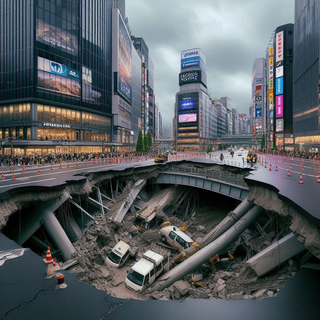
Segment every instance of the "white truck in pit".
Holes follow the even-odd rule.
[[[128,273],[126,278],[125,283],[128,288],[132,290],[141,292],[153,283],[160,274],[164,271],[169,271],[169,255],[164,256],[150,250],[144,253],[142,259],[135,263]]]

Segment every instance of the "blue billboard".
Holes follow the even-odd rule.
[[[279,77],[281,78],[277,78],[276,81],[276,95],[280,95],[283,94],[283,77]]]
[[[196,49],[194,49],[183,51],[182,50],[181,57],[181,69],[197,66],[200,67],[206,74],[206,60],[205,56],[200,48]]]
[[[256,108],[256,111],[255,118],[261,118],[262,116],[262,108]]]
[[[79,80],[80,80],[80,75],[79,71],[69,68],[68,69],[65,65],[52,61],[50,61],[50,72],[57,75],[64,76],[65,76],[72,79]],[[44,59],[45,61],[49,61],[50,60]]]
[[[192,109],[194,106],[193,100],[191,99],[187,99],[189,100],[182,100],[180,104],[180,110]]]

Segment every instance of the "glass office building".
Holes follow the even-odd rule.
[[[0,140],[14,139],[14,154],[40,154],[111,151],[113,146],[111,134],[112,130],[112,14],[112,8],[116,7],[124,14],[124,0],[113,1],[87,0],[9,0],[0,0],[0,127]],[[1,151],[9,153],[9,148]]]
[[[293,92],[293,130],[295,138],[295,149],[311,151],[319,151],[320,147],[320,70],[319,62],[320,52],[319,44],[320,34],[320,4],[318,0],[303,1],[295,0],[295,18],[294,41]]]

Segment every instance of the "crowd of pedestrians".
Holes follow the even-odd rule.
[[[313,160],[320,160],[320,154],[317,152],[296,151],[292,151],[276,150],[267,150],[263,149],[262,152],[262,153],[267,154],[271,154],[275,155],[284,156],[292,158],[297,158]]]
[[[68,161],[88,161],[92,159],[117,158],[127,158],[131,159],[135,157],[146,156],[149,158],[155,157],[156,153],[154,152],[108,152],[104,153],[76,153],[48,155],[16,155],[11,160],[11,155],[6,155],[0,156],[0,162],[1,166],[8,166],[12,164],[13,165],[29,165],[36,164],[34,165],[45,164],[58,163]]]

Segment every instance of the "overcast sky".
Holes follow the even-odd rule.
[[[156,102],[160,105],[164,126],[171,126],[174,108],[175,95],[179,90],[178,77],[180,70],[180,59],[181,51],[200,47],[206,56],[207,78],[207,84],[210,95],[213,99],[227,96],[231,99],[233,108],[238,109],[239,113],[248,113],[251,94],[252,67],[255,58],[265,57],[265,51],[272,33],[277,27],[294,21],[294,0],[126,0],[126,12],[133,35],[137,37],[143,37],[147,44],[154,62]]]

